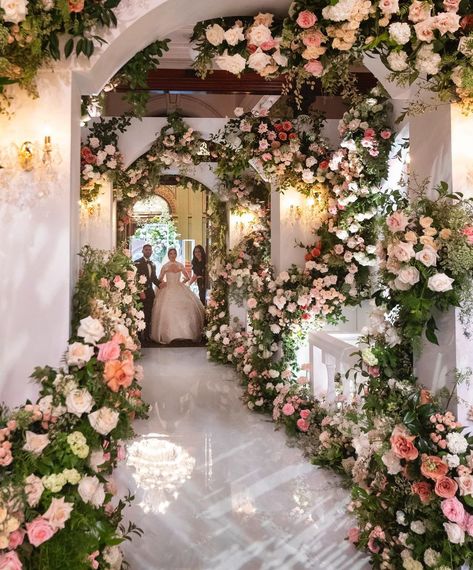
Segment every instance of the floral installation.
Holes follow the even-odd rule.
[[[106,176],[113,181],[117,181],[123,169],[123,164],[118,145],[119,133],[124,133],[131,123],[130,117],[118,117],[110,119],[101,118],[94,122],[81,146],[81,204],[86,208],[92,207],[100,192],[101,183]]]
[[[384,225],[384,238],[378,249],[379,265],[383,274],[382,279],[389,291],[389,307],[399,306],[399,316],[405,336],[412,340],[419,339],[424,330],[429,341],[436,343],[436,325],[433,313],[434,308],[443,312],[452,306],[461,306],[466,321],[471,312],[471,276],[473,269],[473,212],[472,201],[457,193],[450,194],[446,183],[442,182],[436,189],[437,197],[429,200],[421,188],[417,196],[386,217]],[[377,295],[385,295],[382,289]]]
[[[374,2],[367,0],[339,0],[329,4],[319,0],[295,0],[290,7],[281,32],[281,23],[270,14],[259,14],[253,22],[243,19],[227,18],[197,23],[193,36],[198,53],[194,65],[203,77],[213,65],[237,75],[245,71],[252,70],[265,77],[273,77],[286,73],[291,81],[295,81],[297,91],[303,82],[320,79],[326,92],[334,92],[340,89],[346,93],[352,91],[354,80],[349,68],[365,54],[379,54],[383,62],[391,72],[391,78],[400,85],[411,84],[420,76],[427,88],[439,94],[442,100],[467,102],[472,98],[471,31],[471,8],[469,3],[456,0],[438,0],[423,3],[418,0],[382,0]]]
[[[201,77],[205,78],[212,68],[212,63],[216,64],[217,68],[238,75],[245,71],[253,71],[264,77],[270,78],[280,75],[281,71],[287,64],[287,59],[280,51],[282,23],[277,21],[271,13],[260,13],[253,18],[222,18],[198,23],[194,28],[191,40],[195,43],[198,55],[193,65]]]
[[[0,112],[6,112],[10,98],[4,90],[5,85],[18,84],[32,95],[36,95],[35,77],[39,69],[53,60],[59,60],[63,55],[67,58],[73,53],[89,57],[93,54],[95,46],[104,42],[99,33],[105,28],[115,27],[118,23],[115,11],[121,0],[101,0],[93,2],[82,0],[69,0],[62,2],[51,0],[1,0],[0,8]],[[60,36],[65,38],[64,47],[60,49]]]
[[[126,529],[122,522],[123,510],[131,498],[119,499],[112,472],[118,461],[124,458],[124,440],[134,435],[131,422],[134,417],[146,418],[148,407],[141,399],[142,368],[135,362],[139,346],[137,332],[143,328],[143,314],[139,307],[140,284],[136,282],[134,265],[128,257],[119,252],[107,254],[86,248],[82,253],[83,264],[74,299],[73,333],[64,356],[65,364],[62,368],[37,367],[32,376],[39,382],[39,397],[36,403],[28,403],[12,411],[2,410],[0,417],[2,522],[0,532],[0,567],[18,570],[22,568],[58,569],[67,566],[81,569],[100,567],[119,570],[122,566],[122,555],[118,545],[141,531],[131,522]]]

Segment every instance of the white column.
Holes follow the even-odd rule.
[[[110,250],[116,248],[116,225],[115,204],[113,198],[113,187],[110,179],[105,179],[101,187],[94,214],[89,216],[82,214],[80,228],[80,246],[89,245],[94,248],[99,249]]]
[[[36,394],[36,388],[28,379],[35,366],[49,364],[53,366],[59,365],[69,334],[71,292],[77,270],[79,189],[80,113],[80,97],[70,72],[53,73],[45,72],[38,77],[39,99],[33,99],[13,88],[15,98],[12,108],[14,115],[10,119],[0,115],[1,145],[20,144],[24,141],[43,141],[45,134],[51,135],[52,143],[58,146],[62,161],[57,165],[57,185],[49,196],[37,199],[32,207],[20,211],[14,204],[0,203],[0,219],[2,227],[0,303],[0,399],[10,405],[15,405]],[[36,187],[23,187],[22,192],[37,193]],[[7,190],[0,187],[0,193]]]
[[[310,206],[306,198],[295,189],[285,189],[283,193],[278,191],[273,187],[271,194],[271,254],[272,262],[278,272],[286,270],[293,264],[304,266],[305,249],[297,246],[297,243],[310,244],[314,239],[310,215]]]
[[[412,118],[410,127],[411,139],[411,170],[420,180],[430,176],[429,186],[431,193],[434,186],[444,179],[449,185],[451,190],[462,192],[466,197],[473,196],[473,182],[471,176],[471,165],[473,157],[473,117],[463,115],[457,107],[443,104],[437,111],[428,112],[419,117]],[[452,309],[446,313],[436,314],[435,318],[439,329],[438,334],[439,346],[423,341],[421,354],[416,358],[416,372],[421,383],[435,390],[446,386],[451,388],[455,369],[464,370],[468,367],[473,368],[473,340],[466,338],[456,310]],[[469,389],[465,384],[458,387],[457,395],[460,400],[457,407],[455,398],[452,403],[452,409],[457,413],[459,421],[465,424],[472,423],[467,421],[468,403],[473,406],[473,384]]]

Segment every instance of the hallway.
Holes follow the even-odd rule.
[[[338,486],[333,474],[316,468],[302,458],[299,450],[287,447],[284,433],[276,431],[268,418],[249,411],[240,400],[240,388],[233,369],[208,362],[204,348],[144,349],[144,399],[152,405],[149,420],[137,422],[135,427],[139,437],[129,444],[126,464],[117,469],[116,478],[122,491],[128,488],[137,498],[127,514],[144,532],[144,537],[122,545],[132,570],[253,570],[364,569],[370,566],[344,539],[351,522],[344,511],[349,495]]]

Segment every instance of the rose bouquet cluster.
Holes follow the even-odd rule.
[[[143,378],[143,369],[135,362],[139,346],[137,334],[143,327],[143,315],[139,305],[140,284],[136,282],[134,265],[129,258],[119,252],[107,255],[87,249],[82,254],[84,263],[74,299],[75,309],[73,332],[65,356],[65,366],[59,369],[37,368],[33,375],[40,385],[39,400],[34,404],[27,404],[8,413],[3,410],[0,419],[0,453],[1,459],[0,500],[3,515],[0,530],[0,567],[18,570],[24,567],[47,569],[63,568],[65,564],[78,568],[100,567],[119,570],[122,565],[122,555],[117,544],[139,531],[132,523],[127,530],[122,524],[122,511],[130,499],[121,500],[116,497],[117,489],[112,473],[118,461],[124,458],[124,440],[133,435],[131,422],[134,417],[147,418],[148,407],[141,399],[140,382]]]
[[[396,210],[385,219],[384,242],[379,250],[383,279],[389,290],[391,306],[399,305],[404,334],[409,338],[414,339],[420,336],[425,328],[427,338],[432,342],[436,342],[435,331],[436,327],[432,312],[434,308],[442,311],[461,303],[466,311],[471,303],[471,274],[473,270],[473,242],[471,238],[473,223],[473,209],[470,201],[457,194],[449,194],[447,185],[443,183],[437,188],[438,196],[436,200],[431,200],[422,195],[407,208]]]
[[[470,3],[457,0],[435,0],[427,3],[416,0],[339,0],[328,4],[321,0],[294,0],[283,23],[282,37],[279,25],[270,14],[259,15],[258,25],[232,19],[221,19],[216,22],[201,22],[193,29],[198,55],[194,65],[204,76],[214,62],[220,67],[238,75],[249,68],[266,77],[286,73],[296,81],[296,90],[303,82],[319,78],[326,91],[332,92],[341,89],[348,93],[354,84],[349,67],[365,54],[380,54],[382,60],[392,73],[392,79],[402,85],[410,83],[420,77],[428,80],[428,88],[438,93],[443,100],[470,101],[472,96],[471,78],[473,71],[471,60],[472,47],[471,34],[473,23]],[[233,39],[240,29],[241,33],[232,47],[225,38],[227,34]]]
[[[402,422],[390,427],[391,418],[379,418],[379,428],[376,435],[370,438],[370,455],[364,475],[354,487],[352,509],[358,518],[358,526],[350,531],[350,539],[359,547],[367,548],[371,553],[373,561],[381,568],[401,567],[406,569],[437,568],[457,568],[472,561],[473,524],[473,439],[463,435],[451,412],[438,412],[433,404],[418,397],[411,400]]]
[[[219,69],[238,75],[245,71],[253,71],[264,77],[277,77],[287,63],[287,58],[281,54],[280,48],[282,23],[275,20],[273,15],[269,13],[260,13],[253,18],[227,18],[201,22],[196,25],[191,39],[195,43],[198,55],[193,65],[201,77],[205,77],[211,70],[213,61]]]
[[[115,182],[121,174],[123,166],[122,159],[118,146],[119,133],[124,133],[131,121],[126,117],[107,119],[99,118],[91,127],[85,140],[81,146],[81,203],[86,207],[90,207],[99,195],[102,178],[109,177]]]

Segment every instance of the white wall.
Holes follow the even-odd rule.
[[[0,399],[11,405],[22,402],[36,393],[36,388],[27,381],[35,366],[49,364],[58,365],[69,335],[70,307],[70,296],[76,271],[76,254],[78,250],[78,231],[79,169],[71,167],[71,156],[78,163],[80,144],[79,109],[73,105],[80,100],[72,84],[70,73],[40,74],[38,82],[40,98],[34,100],[13,89],[16,96],[12,109],[16,115],[10,120],[0,114],[1,145],[8,145],[12,142],[19,144],[26,140],[42,142],[47,131],[60,150],[62,162],[56,166],[58,178],[56,189],[47,197],[37,200],[32,207],[20,210],[14,205],[0,204],[0,222],[2,226],[2,239],[0,249],[1,276],[0,286]],[[22,191],[35,193],[38,188],[25,186]]]

